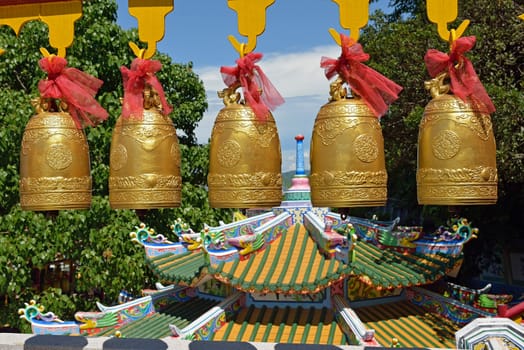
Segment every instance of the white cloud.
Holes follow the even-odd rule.
[[[320,67],[321,56],[336,58],[340,55],[340,47],[333,45],[312,48],[310,51],[290,53],[267,53],[258,64],[287,102],[272,112],[276,121],[282,148],[282,163],[283,171],[293,170],[295,166],[295,143],[294,136],[301,134],[305,136],[304,147],[306,169],[309,169],[309,145],[314,121],[320,107],[328,101],[329,91],[329,83]],[[203,81],[208,95],[208,108],[196,131],[197,138],[200,143],[207,143],[211,135],[213,124],[218,113],[223,106],[222,101],[217,96],[217,92],[225,87],[220,74],[220,66],[194,68]]]

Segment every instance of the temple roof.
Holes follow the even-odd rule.
[[[252,255],[249,259],[242,261],[237,260],[209,267],[209,272],[213,274],[215,278],[240,290],[250,292],[260,292],[264,293],[271,292],[296,294],[301,293],[315,293],[350,274],[352,270],[351,265],[346,265],[335,259],[328,259],[318,251],[317,245],[309,236],[304,226],[297,224],[281,234],[282,236],[259,253]]]
[[[438,314],[429,312],[423,308],[415,305],[407,300],[399,302],[368,306],[354,309],[360,319],[370,328],[375,330],[375,337],[379,343],[386,345],[391,343],[392,338],[399,339],[400,347],[435,348],[455,348],[455,333],[460,327]]]
[[[166,306],[157,311],[135,321],[127,323],[120,327],[109,327],[105,330],[95,335],[98,336],[115,336],[116,331],[120,333],[119,336],[126,338],[149,338],[151,339],[167,337],[172,335],[169,325],[174,325],[180,328],[184,328],[212,307],[218,304],[219,301],[199,298],[195,298],[188,301],[180,302],[176,302],[172,301]]]
[[[260,308],[251,306],[243,309],[228,323],[213,335],[213,341],[246,341],[277,343],[326,344],[347,345],[347,339],[337,322],[333,310],[325,307],[321,309],[309,308],[269,307],[264,306]]]
[[[455,258],[448,255],[437,254],[431,255],[417,254],[419,253],[407,254],[401,253],[393,250],[381,249],[373,244],[361,241],[357,244],[355,248],[356,255],[355,260],[352,264],[353,274],[359,277],[365,283],[379,289],[389,289],[399,287],[417,286],[431,283],[441,278],[448,272],[453,269],[455,265],[461,261],[461,257]]]
[[[160,255],[152,258],[146,258],[147,265],[151,268],[154,273],[159,277],[161,282],[167,282],[167,284],[176,284],[184,286],[195,286],[205,274],[207,264],[205,254],[201,249],[196,251],[188,251],[181,254],[173,254],[169,253]]]
[[[148,264],[163,282],[191,286],[195,286],[205,275],[211,275],[218,280],[242,291],[266,293],[271,292],[291,294],[315,293],[346,277],[354,277],[377,289],[387,289],[428,284],[442,277],[461,261],[461,257],[438,254],[428,255],[417,253],[403,253],[388,249],[383,249],[364,241],[358,241],[355,247],[355,259],[347,264],[334,258],[329,258],[320,252],[317,245],[301,223],[293,225],[278,238],[262,250],[244,260],[239,259],[232,261],[210,264],[203,250],[174,254],[169,253],[146,259]]]
[[[332,212],[327,208],[312,207],[309,180],[305,174],[301,147],[303,136],[297,137],[297,169],[290,188],[285,193],[284,200],[279,207],[227,224],[223,223],[216,227],[206,226],[201,232],[195,232],[179,219],[173,226],[179,242],[173,243],[143,226],[131,233],[132,239],[145,246],[147,263],[163,284],[175,284],[194,287],[205,277],[212,277],[241,291],[252,293],[312,294],[320,291],[346,278],[357,278],[376,290],[417,286],[432,283],[460,265],[462,261],[462,245],[475,236],[476,231],[465,218],[456,219],[450,229],[444,227],[429,235],[425,235],[420,226],[399,226],[399,218],[387,222],[347,216]]]

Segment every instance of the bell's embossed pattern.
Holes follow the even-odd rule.
[[[497,184],[498,180],[496,164],[496,145],[490,115],[483,104],[469,100],[464,101],[452,94],[448,94],[449,85],[442,83],[448,74],[442,74],[424,84],[430,90],[433,98],[425,108],[424,114],[419,126],[418,146],[417,191],[419,204],[448,205],[473,205],[494,204],[497,200]]]
[[[240,94],[234,92],[234,88],[226,88],[218,94],[224,99],[225,107],[218,113],[212,132],[210,146],[210,161],[208,177],[208,193],[211,206],[217,208],[263,208],[276,206],[280,204],[282,200],[281,155],[280,143],[276,126],[273,116],[269,113],[266,121],[259,121],[251,108],[240,102]]]
[[[144,91],[144,109],[141,117],[119,117],[113,131],[110,156],[109,198],[111,207],[115,209],[145,209],[177,207],[181,205],[181,194],[182,182],[180,166],[181,158],[178,140],[175,127],[171,119],[160,112],[160,105],[156,93],[151,87]]]
[[[87,140],[83,129],[79,129],[68,112],[66,104],[62,103],[60,110],[55,112],[49,112],[50,102],[46,99],[39,99],[32,101],[38,113],[30,119],[23,133],[20,161],[20,202],[23,210],[42,211],[48,211],[78,209],[86,209],[90,207],[92,198],[89,150]]]
[[[311,143],[311,174],[310,179],[312,204],[317,207],[357,207],[384,206],[387,200],[387,173],[385,167],[384,144],[381,127],[378,120],[362,99],[357,97],[349,98],[346,89],[342,87],[343,82],[339,77],[331,86],[331,95],[330,102],[322,106],[315,120]]]

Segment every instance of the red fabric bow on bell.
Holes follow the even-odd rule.
[[[495,107],[478,77],[470,60],[464,54],[469,51],[474,47],[476,40],[475,36],[463,37],[453,41],[450,54],[446,54],[435,49],[428,50],[424,58],[427,69],[432,78],[445,71],[449,74],[451,84],[451,91],[458,97],[464,101],[468,98],[485,105],[489,113],[495,112]]]
[[[121,67],[121,72],[123,79],[124,95],[122,113],[123,118],[132,117],[141,119],[143,114],[144,106],[144,98],[143,93],[147,83],[158,93],[162,107],[161,114],[166,115],[172,112],[172,108],[167,102],[164,91],[161,84],[155,74],[163,67],[160,61],[147,59],[135,58],[132,63],[130,69],[124,66]]]
[[[364,52],[362,46],[353,39],[341,33],[340,34],[342,51],[341,56],[337,59],[322,57],[320,66],[325,69],[325,76],[330,79],[337,74],[350,86],[353,92],[360,96],[371,110],[375,116],[380,117],[386,113],[389,105],[397,99],[399,94],[403,88],[378,72],[362,63],[368,61],[370,56]]]
[[[43,58],[39,61],[39,65],[48,75],[47,79],[39,81],[38,88],[42,98],[60,99],[68,104],[68,110],[72,117],[78,129],[80,129],[86,124],[92,126],[108,118],[108,112],[99,105],[94,97],[103,83],[104,82],[90,75],[75,68],[67,67],[67,59],[57,56],[52,55]]]
[[[272,84],[259,66],[255,64],[262,58],[262,53],[250,53],[236,60],[237,67],[226,67],[222,66],[220,70],[224,83],[230,88],[239,84],[242,88],[245,101],[252,109],[258,119],[266,121],[270,110],[273,110],[280,105],[284,103],[284,99]]]

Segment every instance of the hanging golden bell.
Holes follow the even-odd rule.
[[[89,208],[91,204],[91,181],[89,151],[87,140],[83,130],[77,127],[72,117],[67,111],[67,105],[63,102],[55,109],[55,100],[45,99],[38,99],[32,101],[38,113],[30,119],[23,134],[20,161],[20,202],[23,210],[42,211],[48,211]],[[51,111],[59,108],[58,112]]]
[[[426,88],[430,90],[433,98],[425,108],[424,114],[419,126],[418,149],[417,188],[418,204],[450,205],[495,204],[497,199],[497,188],[496,145],[490,116],[483,104],[469,100],[464,101],[449,93],[449,85],[442,83],[448,74],[443,73],[425,84]]]
[[[385,166],[384,143],[381,127],[378,120],[362,99],[356,96],[352,98],[348,97],[347,89],[343,87],[343,80],[339,78],[330,86],[330,101],[321,108],[315,120],[311,141],[310,152],[311,173],[310,178],[312,204],[317,207],[359,207],[384,206],[387,200],[387,174]]]
[[[219,97],[223,98],[225,106],[219,113],[215,121],[211,136],[210,151],[210,160],[208,178],[208,194],[211,207],[219,208],[266,208],[280,205],[282,198],[281,154],[280,143],[274,117],[270,113],[265,121],[258,120],[252,109],[240,102],[240,94],[229,88],[219,93]]]
[[[175,127],[171,119],[161,113],[161,104],[156,91],[147,84],[144,94],[144,109],[142,115],[138,117],[132,116],[126,118],[120,116],[113,131],[110,154],[109,198],[111,207],[115,209],[146,209],[178,207],[181,203],[181,190],[182,186],[181,169],[181,158],[179,145]]]

